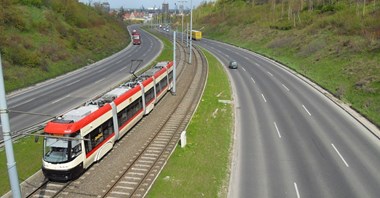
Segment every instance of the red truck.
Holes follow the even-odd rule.
[[[132,30],[132,39],[133,45],[139,45],[141,44],[141,40],[140,35],[136,30]]]

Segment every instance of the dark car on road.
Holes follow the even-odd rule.
[[[233,60],[232,62],[231,60],[228,67],[231,69],[237,69],[238,67],[238,63],[237,62]]]

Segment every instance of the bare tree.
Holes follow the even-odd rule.
[[[366,5],[366,0],[363,0],[363,10],[362,14],[364,17],[365,13]]]

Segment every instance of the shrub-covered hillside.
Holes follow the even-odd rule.
[[[56,76],[83,66],[105,57],[123,48],[127,45],[129,37],[125,27],[113,17],[106,13],[102,12],[100,8],[93,8],[80,3],[76,0],[0,0],[0,50],[2,59],[5,82],[7,91],[13,90],[34,84],[37,82]]]
[[[219,0],[214,3],[206,3],[197,8],[194,15],[195,28],[203,31],[204,37],[212,38],[247,48],[273,58],[285,64],[316,82],[347,103],[380,126],[380,1],[376,0],[279,0],[275,1],[263,0]]]

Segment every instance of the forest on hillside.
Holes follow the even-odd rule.
[[[194,28],[202,30],[204,37],[218,40],[242,47],[264,55],[283,63],[290,68],[307,77],[321,86],[346,103],[380,127],[380,3],[376,0],[218,0],[214,2],[205,2],[195,10],[193,14]]]
[[[0,50],[2,61],[5,82],[7,91],[18,89],[73,70],[84,66],[118,51],[128,45],[129,35],[123,22],[103,11],[101,7],[91,7],[75,0],[0,0]]]

